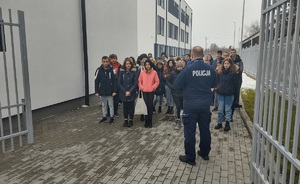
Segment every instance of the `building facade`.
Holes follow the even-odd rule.
[[[136,57],[142,53],[147,53],[151,52],[157,56],[162,52],[166,52],[167,54],[180,55],[185,53],[191,48],[192,11],[184,0],[120,0],[116,1],[108,0],[85,0],[86,27],[87,33],[87,48],[88,64],[87,71],[84,65],[82,10],[82,0],[55,0],[47,1],[25,0],[21,1],[17,0],[1,0],[0,5],[2,9],[2,18],[5,22],[9,20],[8,9],[13,11],[12,21],[17,22],[17,10],[24,11],[25,15],[26,32],[29,68],[29,73],[31,93],[32,109],[36,110],[80,99],[86,96],[86,88],[88,88],[88,95],[94,94],[94,85],[95,71],[100,65],[102,56],[116,53],[119,61],[122,65],[125,58],[131,56]],[[4,106],[8,96],[4,94],[5,89],[1,87],[0,100]],[[10,51],[10,41],[7,39],[7,56]],[[9,27],[5,28],[6,39],[9,38]],[[4,82],[0,79],[0,85],[5,86]],[[0,51],[0,63],[2,63],[2,56]],[[0,70],[0,75],[4,76],[3,70]],[[8,78],[13,78],[12,74],[8,74]],[[10,96],[13,102],[13,93]],[[88,84],[86,82],[87,77]]]
[[[159,56],[163,51],[168,55],[181,56],[187,53],[190,53],[191,46],[192,24],[192,17],[193,15],[192,10],[187,3],[183,0],[157,0],[156,11],[156,26],[157,26],[156,30],[155,51],[154,50],[155,56]]]

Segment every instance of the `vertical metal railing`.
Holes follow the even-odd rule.
[[[299,68],[299,56],[300,10],[300,0],[263,0],[262,5],[261,26],[259,50],[259,56],[256,63],[257,69],[251,73],[256,75],[256,88],[253,137],[252,147],[251,178],[254,183],[300,183],[300,157],[299,145],[300,113],[299,107],[300,95],[299,97],[300,87],[298,84],[300,79]],[[243,58],[252,55],[250,48],[243,50]],[[245,64],[245,69],[247,72],[247,61],[244,60]]]
[[[27,143],[33,143],[33,130],[32,121],[31,104],[29,78],[28,65],[26,40],[25,25],[24,12],[18,10],[18,23],[13,23],[13,19],[11,10],[8,11],[8,23],[3,20],[2,10],[0,7],[0,34],[2,42],[1,44],[5,49],[1,52],[2,56],[0,59],[0,64],[3,65],[3,70],[0,71],[1,76],[5,76],[0,78],[3,89],[5,88],[5,94],[0,94],[0,139],[2,152],[5,152],[9,150],[14,150],[17,141],[21,147],[24,141],[22,136],[27,135]],[[19,34],[17,37],[19,38],[19,43],[15,39],[15,31],[18,30]],[[23,78],[23,80],[20,86],[18,79]],[[20,87],[24,91],[20,96]],[[20,53],[16,51],[16,47],[19,47]],[[21,101],[20,98],[24,98],[24,101]],[[9,28],[6,31],[5,27]],[[19,68],[21,63],[21,69]]]

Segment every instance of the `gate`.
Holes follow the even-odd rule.
[[[17,147],[21,146],[25,143],[33,143],[33,130],[32,121],[31,104],[30,93],[29,78],[26,39],[24,12],[18,10],[16,18],[14,18],[10,9],[5,19],[3,15],[1,7],[0,8],[0,139],[2,152],[13,150]],[[17,23],[13,23],[13,18],[17,19]]]
[[[252,182],[257,183],[300,183],[299,170],[300,172],[300,139],[299,135],[300,123],[300,87],[298,84],[300,80],[299,67],[299,49],[300,15],[300,0],[262,0],[262,7],[259,57],[257,67],[257,73],[253,138],[252,148],[251,177]]]

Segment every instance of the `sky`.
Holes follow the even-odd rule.
[[[199,45],[205,48],[206,46],[209,47],[212,43],[216,43],[219,47],[226,46],[226,47],[233,46],[237,47],[241,39],[242,16],[243,8],[243,0],[185,0],[193,10],[193,16],[192,39],[192,45]],[[261,6],[261,0],[245,0],[244,30],[245,34],[245,27],[256,21],[260,22]],[[234,40],[234,22],[236,22],[235,37],[235,43]],[[207,36],[207,44],[205,40]]]

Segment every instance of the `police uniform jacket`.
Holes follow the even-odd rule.
[[[209,109],[211,102],[212,96],[213,94],[211,89],[215,87],[217,82],[215,70],[210,66],[204,63],[202,59],[195,59],[192,64],[186,66],[180,73],[175,81],[174,86],[175,90],[182,91],[183,93],[183,107],[184,111],[192,110]]]

